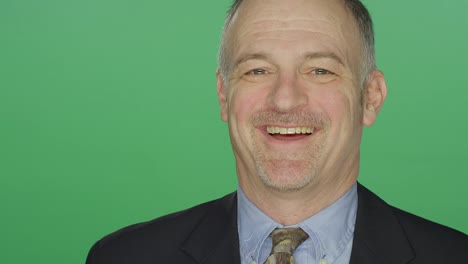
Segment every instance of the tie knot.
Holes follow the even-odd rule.
[[[298,246],[309,237],[307,233],[300,228],[278,228],[271,232],[270,236],[272,237],[272,249],[270,255],[265,264],[275,263],[279,264],[280,263],[294,263],[292,255]]]
[[[272,231],[270,235],[272,238],[273,245],[272,246],[272,252],[270,253],[284,252],[288,253],[292,255],[296,248],[304,241],[309,237],[307,233],[300,228],[278,228]]]

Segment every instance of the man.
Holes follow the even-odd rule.
[[[360,158],[360,145],[363,127],[373,124],[387,94],[384,76],[375,66],[372,24],[366,8],[357,0],[236,0],[227,17],[220,50],[217,88],[222,120],[227,121],[236,162],[239,187],[237,192],[217,200],[145,223],[128,227],[104,238],[91,249],[87,260],[87,264],[188,263],[350,263],[356,264],[377,263],[468,263],[468,237],[460,232],[436,224],[389,206],[357,182]]]

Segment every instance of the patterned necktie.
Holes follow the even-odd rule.
[[[272,237],[272,249],[270,255],[267,259],[264,264],[294,264],[293,254],[297,247],[310,236],[300,228],[278,228],[271,232],[270,236]]]

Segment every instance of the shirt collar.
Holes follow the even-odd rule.
[[[357,184],[354,184],[349,190],[336,201],[316,214],[294,226],[295,227],[300,227],[309,234],[309,238],[304,243],[304,245],[313,243],[314,248],[320,251],[315,253],[322,255],[318,257],[327,256],[327,259],[331,261],[337,257],[343,251],[345,246],[353,237],[357,208]],[[257,258],[262,245],[275,228],[284,226],[278,223],[265,214],[250,201],[245,195],[239,185],[238,192],[238,228],[240,243],[240,252],[242,256],[254,256]]]
[[[239,186],[237,191],[238,207],[238,227],[240,246],[240,250],[241,256],[256,256],[253,258],[257,259],[259,252],[264,241],[275,228],[281,225],[272,219],[264,213],[247,198]]]

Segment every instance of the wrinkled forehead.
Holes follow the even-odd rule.
[[[241,16],[243,20],[250,17],[277,16],[285,18],[305,17],[306,18],[317,17],[315,18],[334,16],[332,15],[344,16],[348,13],[345,9],[345,0],[243,0],[238,8],[237,16]]]
[[[335,32],[339,34],[351,31],[352,34],[358,33],[357,23],[350,13],[346,9],[343,0],[244,0],[233,17],[230,24],[229,29],[234,35],[238,34],[240,35],[245,34],[250,30],[260,30],[267,31],[270,29],[284,28],[286,29],[290,26],[308,26],[306,25],[324,27],[331,33]]]

